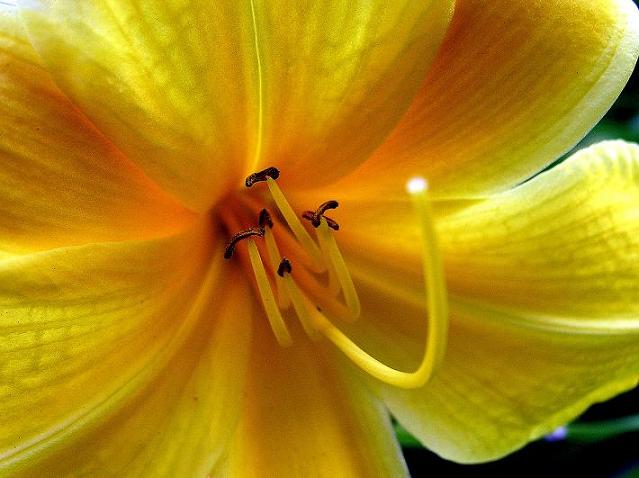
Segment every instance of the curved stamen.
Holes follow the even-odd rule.
[[[302,214],[302,218],[308,220],[315,229],[319,228],[323,218],[328,226],[329,227],[335,230],[339,230],[339,224],[332,219],[324,215],[325,211],[331,209],[335,209],[340,205],[336,200],[328,200],[323,203],[314,211],[306,211]],[[335,267],[328,267],[329,279],[329,283],[328,287],[331,295],[335,295],[339,294],[341,286],[336,274]],[[326,259],[329,256],[328,252],[326,249],[326,244],[323,244],[320,240],[320,248]],[[330,265],[330,258],[328,262]]]
[[[316,229],[321,249],[328,259],[330,265],[330,269],[334,275],[342,290],[347,307],[353,320],[357,319],[360,315],[361,309],[359,298],[349,271],[333,235],[329,227],[325,217],[322,217],[318,228]]]
[[[282,347],[289,347],[292,343],[292,339],[278,307],[269,282],[258,249],[253,240],[249,240],[248,245],[249,256],[263,306],[271,327],[278,342]]]
[[[338,295],[341,289],[333,267],[328,267],[329,282],[328,287],[329,291],[332,296]],[[315,213],[312,211],[306,211],[302,214],[302,218],[307,220],[313,224],[313,222],[315,219]],[[331,226],[329,221],[333,221],[336,225],[337,223],[331,219],[327,218],[323,216],[327,221],[330,228]],[[322,252],[327,258],[327,251],[322,250]],[[320,242],[320,249],[322,249],[322,244]],[[336,231],[339,227],[338,225]],[[318,224],[319,227],[319,221]]]
[[[428,311],[430,319],[429,333],[427,347],[434,349],[433,358],[433,366],[438,366],[443,359],[448,336],[448,303],[443,263],[436,234],[431,204],[428,195],[428,184],[425,179],[418,177],[410,180],[407,184],[407,190],[413,200],[413,204],[419,218],[423,244],[422,249],[422,267],[424,275],[424,280],[427,285],[426,291],[428,302]]]

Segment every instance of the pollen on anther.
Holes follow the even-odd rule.
[[[265,233],[264,227],[259,226],[247,229],[234,234],[228,242],[225,249],[224,256],[225,259],[230,259],[234,252],[235,247],[237,243],[244,239],[252,236],[256,236],[263,237]]]
[[[245,180],[245,186],[248,188],[252,187],[255,183],[260,182],[266,181],[268,178],[277,179],[279,178],[280,172],[277,168],[273,167],[270,167],[258,172],[250,174]]]

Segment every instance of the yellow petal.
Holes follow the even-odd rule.
[[[242,170],[247,153],[253,147],[256,125],[257,83],[253,77],[255,73],[255,57],[249,6],[244,2],[218,2],[178,0],[73,1],[26,0],[21,2],[22,16],[40,55],[62,89],[118,147],[164,188],[193,208],[205,209],[223,190],[228,178]]]
[[[63,245],[146,237],[166,234],[192,221],[192,215],[163,193],[104,139],[57,88],[39,62],[16,19],[15,9],[3,4],[0,10],[0,137],[0,250],[26,251]]]
[[[381,396],[393,415],[428,448],[447,459],[467,463],[479,462],[496,459],[574,419],[593,403],[604,400],[635,386],[639,376],[639,327],[631,332],[601,329],[596,333],[576,329],[567,333],[528,327],[527,318],[512,314],[507,318],[495,311],[465,308],[453,301],[451,305],[451,326],[446,354],[442,366],[431,381],[424,388],[413,390],[400,390],[369,380],[369,384]],[[399,368],[409,369],[420,359],[426,311],[424,305],[391,292],[361,277],[359,285],[365,314],[360,329],[368,328],[357,338],[376,356]]]
[[[629,0],[558,1],[542,2],[502,0],[487,2],[483,0],[458,0],[449,33],[420,93],[404,119],[377,154],[346,184],[374,184],[379,195],[403,195],[403,182],[416,173],[428,179],[434,194],[449,197],[475,197],[506,189],[537,172],[569,149],[599,120],[620,92],[634,67],[639,49],[639,17],[636,6]]]
[[[251,301],[245,300],[251,291],[235,282],[232,288],[227,286],[234,278],[226,273],[219,275],[218,264],[213,266],[209,284],[201,289],[201,301],[194,306],[199,314],[187,340],[177,349],[166,367],[158,369],[155,378],[137,389],[128,400],[110,414],[74,433],[72,439],[51,447],[21,469],[26,476],[74,476],[111,477],[115,476],[140,477],[206,477],[223,453],[237,423],[245,381],[245,368],[249,358],[250,329]],[[221,250],[217,258],[222,261]]]
[[[159,373],[193,328],[197,318],[188,314],[202,281],[211,252],[207,238],[211,233],[210,227],[204,222],[186,232],[162,239],[95,244],[57,249],[17,257],[0,262],[0,413],[3,425],[0,429],[0,471],[20,469],[72,440],[88,426],[104,419],[119,409],[126,398],[140,389]]]
[[[533,312],[542,315],[582,319],[585,327],[588,321],[606,320],[611,325],[635,327],[639,325],[639,146],[619,141],[599,143],[577,153],[559,166],[516,188],[449,216],[440,222],[439,229],[445,256],[450,290],[462,297]]]
[[[363,476],[390,477],[406,476],[407,473],[386,412],[379,402],[336,360],[336,356],[304,339],[298,340],[289,348],[280,348],[263,322],[267,320],[262,317],[249,366],[249,379],[243,414],[226,463],[215,471],[214,476],[253,477],[258,469],[261,476],[275,476],[359,477]]]
[[[453,0],[339,1],[308,2],[304,0],[254,2],[255,40],[259,59],[262,117],[261,147],[257,152],[255,169],[273,165],[282,168],[282,182],[297,186],[327,182],[355,168],[376,148],[405,111],[419,88],[443,38],[452,13]]]
[[[429,447],[448,458],[467,463],[498,458],[577,416],[589,405],[636,385],[639,371],[639,146],[612,140],[582,150],[557,167],[512,190],[477,203],[442,212],[437,225],[445,261],[451,304],[452,325],[444,365],[433,381],[421,390],[402,392],[381,386],[377,387],[394,414]],[[420,357],[427,321],[415,243],[420,232],[407,216],[408,207],[390,201],[384,210],[371,203],[361,218],[348,216],[339,233],[351,219],[358,220],[355,233],[342,241],[362,302],[362,320],[348,331],[372,353],[400,369],[410,369]]]

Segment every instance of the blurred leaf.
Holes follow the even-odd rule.
[[[610,120],[603,120],[579,143],[578,148],[583,148],[598,142],[611,139],[624,139],[630,141],[635,141],[639,140],[637,133],[630,126],[630,121],[628,124],[615,122]]]
[[[566,427],[566,440],[581,443],[589,443],[601,441],[609,439],[625,433],[634,432],[639,432],[639,414],[616,419],[594,422],[576,422],[571,424]]]
[[[404,428],[398,423],[394,424],[396,436],[401,446],[405,448],[423,448],[423,445],[412,435]]]

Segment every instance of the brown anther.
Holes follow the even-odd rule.
[[[313,211],[306,211],[304,212],[303,212],[301,217],[309,221],[313,224],[314,227],[319,227],[319,220],[317,220],[317,226],[315,223],[315,215]]]
[[[323,216],[323,217],[327,223],[328,227],[336,231],[339,230],[339,224],[334,220],[326,216]]]
[[[315,213],[318,217],[323,215],[326,210],[332,209],[336,209],[339,205],[340,204],[336,201],[334,200],[330,200],[325,202],[320,205]]]
[[[290,261],[286,258],[282,258],[282,259],[278,267],[277,273],[280,277],[284,277],[285,272],[286,273],[292,273],[292,266]]]
[[[316,229],[320,226],[322,217],[326,220],[328,226],[335,230],[339,230],[339,224],[334,220],[324,215],[324,211],[331,209],[336,209],[339,205],[338,201],[333,200],[329,200],[321,204],[315,212],[311,211],[305,211],[301,217],[311,222],[311,223]]]
[[[267,209],[263,208],[260,212],[258,222],[259,226],[265,228],[267,225],[269,228],[273,228],[273,222],[270,214]]]
[[[280,173],[278,169],[274,167],[270,167],[258,172],[250,174],[245,180],[245,184],[248,189],[256,183],[265,181],[269,178],[278,179]]]
[[[230,259],[233,255],[236,244],[240,241],[247,238],[252,236],[256,236],[263,237],[265,232],[264,227],[253,227],[239,232],[232,236],[230,240],[229,240],[225,249],[224,256],[225,259]]]

